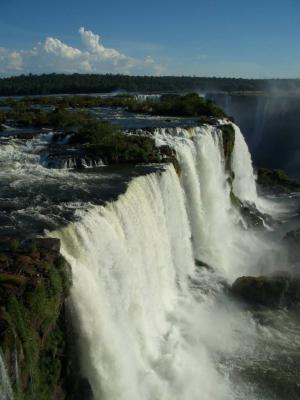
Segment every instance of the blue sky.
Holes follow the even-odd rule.
[[[0,0],[0,74],[5,75],[35,72],[109,72],[211,76],[260,77],[293,77],[300,78],[300,0],[295,0],[212,0],[162,1],[154,0],[145,2],[133,0],[124,1],[74,0],[53,0],[49,1],[25,0]]]

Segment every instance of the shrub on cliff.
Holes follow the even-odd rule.
[[[284,171],[280,170],[272,170],[265,168],[261,168],[257,170],[258,178],[257,183],[268,189],[273,189],[273,190],[282,192],[289,191],[300,191],[300,184],[296,181],[290,178]]]
[[[101,121],[91,116],[88,116],[82,120],[78,127],[77,133],[71,138],[71,143],[87,143],[93,145],[98,145],[102,144],[104,140],[117,134],[119,134],[119,129],[112,125],[107,122]]]
[[[161,97],[160,101],[154,102],[148,101],[140,104],[140,110],[138,103],[133,111],[142,111],[144,110],[156,115],[176,116],[189,117],[201,117],[205,116],[208,117],[223,118],[227,116],[215,103],[210,100],[206,100],[198,95],[197,93],[191,93],[183,96],[173,95],[166,95]],[[128,109],[132,112],[132,107]]]
[[[17,125],[22,126],[47,126],[48,124],[48,116],[46,112],[42,110],[38,109],[27,109],[24,107],[20,106],[14,108],[6,114],[6,118],[14,121]]]
[[[106,135],[99,144],[93,145],[90,147],[91,151],[102,158],[106,164],[123,163],[143,163],[160,162],[161,159],[155,145],[155,141],[150,137],[134,135],[130,136],[123,135],[119,133],[115,133],[111,135]]]
[[[0,274],[0,345],[14,391],[16,400],[49,400],[52,396],[56,398],[55,392],[62,386],[66,346],[66,331],[64,319],[64,301],[68,293],[70,282],[69,267],[59,253],[59,241],[55,239],[38,239],[35,244],[23,245],[14,251],[10,249],[3,255],[9,264],[9,271],[2,270],[7,263],[2,263]],[[16,358],[18,363],[18,370],[15,369]]]

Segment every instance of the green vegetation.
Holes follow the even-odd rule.
[[[289,177],[284,171],[276,169],[277,170],[272,170],[265,168],[260,168],[257,172],[258,177],[257,182],[262,186],[266,188],[271,188],[278,191],[300,191],[300,184],[294,180]]]
[[[24,102],[17,103],[11,103],[12,110],[7,112],[7,120],[19,126],[52,127],[62,132],[56,135],[57,139],[67,134],[71,133],[70,143],[74,145],[80,145],[85,154],[89,157],[97,159],[100,157],[106,164],[127,163],[150,163],[173,162],[177,171],[180,171],[176,163],[174,154],[168,154],[171,152],[166,149],[156,148],[154,139],[152,137],[143,135],[124,135],[117,126],[101,120],[91,113],[87,111],[78,111],[68,110],[60,106],[51,111],[43,111],[24,106]]]
[[[57,140],[67,134],[71,134],[70,143],[76,145],[80,145],[86,156],[92,159],[100,159],[107,164],[124,163],[151,163],[172,162],[177,172],[180,173],[180,168],[175,155],[170,153],[170,149],[156,148],[154,140],[151,136],[139,135],[123,135],[118,127],[102,120],[89,110],[94,107],[124,107],[130,112],[148,113],[154,115],[189,117],[197,118],[200,123],[211,123],[216,118],[222,118],[226,117],[225,113],[210,100],[206,100],[194,92],[183,96],[177,95],[163,95],[159,101],[139,101],[131,96],[120,96],[103,98],[92,96],[61,96],[25,97],[17,101],[9,98],[1,102],[10,109],[3,114],[3,121],[20,127],[51,127],[61,132],[56,135]],[[223,136],[227,146],[225,152],[228,159],[230,158],[230,146],[233,147],[230,136],[232,130],[234,139],[234,132],[231,125],[227,125],[223,128]]]
[[[76,95],[72,96],[25,96],[18,100],[11,98],[6,98],[1,101],[0,105],[14,108],[18,107],[21,103],[23,108],[34,106],[50,106],[64,108],[81,108],[104,107],[117,107],[119,106],[124,107],[128,106],[131,102],[135,101],[133,96],[129,95],[121,95],[108,97],[104,97],[87,95]]]
[[[119,128],[104,121],[85,109],[98,106],[118,106],[127,107],[128,111],[150,113],[156,115],[163,115],[204,118],[206,122],[211,122],[211,118],[220,118],[225,117],[225,113],[211,101],[207,101],[196,94],[189,94],[184,96],[172,95],[163,95],[161,101],[147,101],[141,102],[127,96],[120,96],[113,98],[103,98],[87,96],[76,96],[56,97],[52,96],[42,97],[26,97],[18,101],[8,98],[3,103],[10,108],[5,114],[4,122],[24,127],[50,127],[61,131],[56,137],[58,138],[67,134],[72,134],[70,142],[75,145],[83,145],[88,156],[93,158],[100,157],[107,164],[121,163],[160,162],[172,161],[178,173],[180,169],[174,154],[170,155],[169,150],[157,149],[152,136],[138,135],[125,135],[121,133]]]
[[[179,77],[171,76],[158,77],[148,76],[137,76],[102,74],[74,74],[70,75],[62,74],[53,74],[33,75],[29,74],[16,77],[6,78],[0,79],[0,95],[6,96],[13,95],[53,94],[62,93],[100,93],[111,92],[121,90],[132,92],[142,92],[149,93],[170,92],[181,93],[194,91],[198,89],[202,91],[211,91],[240,92],[259,92],[267,90],[271,85],[278,90],[290,91],[300,88],[300,80],[294,79],[272,79],[270,80],[256,79],[192,77],[186,76]]]
[[[156,115],[191,117],[208,117],[223,118],[227,116],[212,100],[206,100],[198,95],[197,93],[191,93],[183,96],[177,95],[163,95],[160,101],[132,102],[128,108],[129,111],[150,113]]]
[[[191,93],[183,96],[177,95],[163,95],[159,101],[154,101],[148,100],[141,102],[130,96],[103,97],[83,96],[73,96],[57,97],[53,96],[37,97],[25,97],[19,101],[9,98],[1,101],[0,105],[9,107],[9,111],[0,113],[0,121],[12,120],[17,122],[20,126],[52,126],[58,128],[63,128],[76,125],[81,125],[89,119],[88,123],[92,123],[92,117],[83,111],[74,113],[71,113],[65,109],[86,109],[98,107],[125,107],[129,112],[148,113],[153,115],[210,118],[223,118],[227,116],[212,100],[206,100],[195,93]]]
[[[63,306],[64,301],[68,294],[70,283],[69,267],[58,251],[53,251],[52,247],[47,248],[29,244],[28,248],[21,247],[14,252],[3,254],[1,260],[5,259],[11,264],[8,272],[0,272],[0,300],[2,312],[0,316],[1,327],[0,344],[13,386],[16,400],[49,400],[56,392],[62,383],[62,377],[65,361],[63,355],[66,349],[66,335]],[[14,357],[18,356],[19,377],[14,368]],[[57,239],[45,239],[49,242]]]
[[[116,140],[117,137],[120,141],[123,136],[120,133],[119,129],[115,126],[103,121],[98,120],[90,114],[85,114],[83,118],[79,120],[75,126],[77,131],[71,139],[71,143],[86,143],[92,145],[113,144]]]
[[[13,102],[9,101],[11,109],[8,111],[2,113],[2,123],[9,122],[16,126],[27,127],[50,127],[67,132],[71,131],[77,134],[73,142],[82,143],[87,142],[93,144],[99,143],[101,137],[107,135],[111,135],[119,131],[118,129],[108,123],[101,121],[88,111],[72,111],[66,109],[58,103],[58,107],[50,111],[34,108],[33,109],[26,99],[26,101]]]

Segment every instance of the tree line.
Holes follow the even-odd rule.
[[[34,75],[30,74],[0,79],[0,96],[51,94],[98,93],[108,93],[117,91],[153,93],[172,93],[198,91],[251,92],[257,92],[268,91],[270,88],[282,91],[300,91],[300,79],[269,79],[271,80],[257,79],[227,78],[216,78],[180,76],[164,76],[160,77],[148,76],[134,76],[115,74],[52,74]]]

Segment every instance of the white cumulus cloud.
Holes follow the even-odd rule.
[[[73,47],[56,38],[51,37],[47,37],[43,43],[37,43],[31,50],[14,50],[0,47],[0,75],[15,75],[23,73],[44,73],[57,72],[72,73],[76,72],[81,73],[102,73],[149,74],[161,74],[164,70],[150,55],[144,59],[137,59],[124,54],[115,49],[106,47],[102,43],[100,36],[82,27],[78,30],[82,43],[82,48]]]
[[[98,55],[104,59],[117,61],[126,59],[126,56],[122,54],[116,50],[111,48],[105,48],[100,42],[100,37],[98,34],[94,34],[92,31],[84,30],[86,29],[82,26],[79,30],[83,44],[86,46],[87,51],[88,51],[92,54]]]

